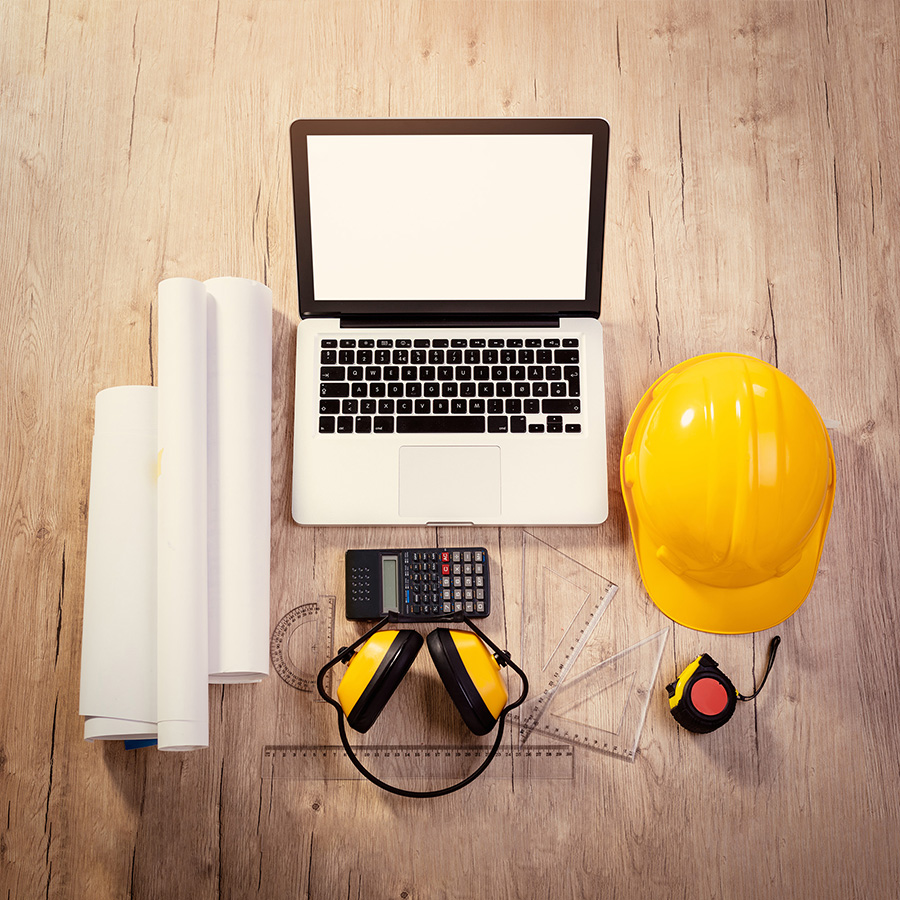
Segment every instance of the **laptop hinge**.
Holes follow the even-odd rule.
[[[357,315],[345,315],[340,317],[341,328],[432,328],[483,327],[488,328],[539,327],[550,328],[559,327],[559,315],[524,316],[499,316],[495,314],[483,316],[451,315],[437,315],[417,315],[413,317],[402,317],[386,315],[375,316]]]

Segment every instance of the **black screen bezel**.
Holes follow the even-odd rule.
[[[470,318],[474,316],[506,317],[537,316],[599,316],[600,310],[609,145],[609,126],[605,119],[595,118],[496,118],[422,119],[298,119],[291,123],[290,132],[299,305],[300,317],[364,316],[368,319],[406,317]],[[592,144],[588,237],[584,300],[416,300],[315,300],[307,148],[308,135],[378,135],[382,134],[591,134]]]

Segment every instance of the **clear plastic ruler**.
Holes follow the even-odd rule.
[[[460,779],[479,765],[489,750],[487,746],[370,745],[354,747],[355,753],[377,777],[395,783],[411,780],[444,780],[446,784]],[[262,749],[261,774],[263,780],[287,779],[316,780],[354,780],[362,778],[339,745],[267,745]],[[573,779],[576,748],[567,744],[534,743],[526,747],[501,747],[481,778]]]
[[[525,531],[523,535],[523,596],[521,656],[531,683],[530,696],[519,712],[519,744],[526,747],[535,733],[629,760],[635,758],[669,627],[631,643],[626,622],[621,617],[609,616],[608,610],[618,588],[611,581]]]
[[[270,655],[275,669],[284,682],[295,689],[313,694],[315,700],[322,702],[316,689],[316,680],[319,669],[333,656],[335,597],[331,595],[319,595],[314,601],[303,604],[289,611],[277,624],[270,641]],[[330,691],[332,670],[326,676],[326,689]]]

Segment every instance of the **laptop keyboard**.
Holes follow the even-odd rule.
[[[320,338],[319,355],[319,433],[343,433],[408,434],[465,433],[576,434],[581,432],[581,391],[579,338],[517,338],[475,337],[438,339],[416,338]]]

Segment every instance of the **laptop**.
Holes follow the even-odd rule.
[[[606,520],[608,509],[602,328],[599,321],[609,136],[609,124],[600,118],[294,120],[290,128],[300,317],[297,329],[292,514],[297,523],[311,525],[416,525],[595,524]]]

